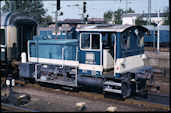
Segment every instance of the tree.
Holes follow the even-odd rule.
[[[112,19],[113,13],[112,11],[108,11],[104,13],[104,20],[106,21],[110,21]]]
[[[168,20],[170,20],[169,7],[166,7],[165,11],[164,9],[164,13],[165,17],[166,17],[164,22],[163,25],[169,25],[170,21]]]
[[[37,20],[37,21],[40,25],[41,27],[44,23],[44,19],[46,19],[50,17],[48,17],[46,18],[45,13],[46,15],[46,10],[42,7],[44,6],[42,2],[42,0],[34,0],[36,1],[32,0],[16,0],[14,4],[14,1],[5,1],[5,4],[2,9],[3,9],[3,12],[13,11],[22,12],[28,14],[30,16],[31,16]],[[16,8],[13,8],[14,7]]]
[[[122,16],[124,12],[123,9],[118,9],[118,10],[114,12],[115,22],[115,24],[122,24],[121,16]]]
[[[135,13],[135,11],[130,8],[129,9],[124,12],[126,13]]]
[[[123,9],[118,9],[118,10],[114,12],[110,11],[105,12],[104,15],[104,19],[105,21],[109,21],[112,20],[113,16],[114,18],[115,24],[122,24],[121,16],[125,13]],[[128,11],[130,12],[134,12],[133,11],[130,7]]]
[[[140,16],[136,18],[135,23],[137,25],[147,25],[147,20],[143,20],[141,16]],[[151,21],[151,25],[156,25],[156,23],[152,22]]]
[[[144,21],[141,16],[138,16],[135,21],[135,24],[138,25],[146,25],[147,23],[147,21]]]
[[[52,17],[48,15],[48,16],[45,17],[42,24],[43,27],[48,27],[48,24],[51,23],[52,23]]]
[[[32,8],[28,8],[30,12],[30,16],[31,14],[38,22],[38,23],[42,25],[44,23],[42,23],[44,18],[45,18],[46,11],[45,10],[43,7],[44,6],[42,2],[43,1],[36,1],[32,2]]]

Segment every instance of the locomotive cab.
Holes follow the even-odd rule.
[[[80,43],[79,59],[80,62],[79,69],[84,71],[83,72],[82,74],[85,74],[84,70],[90,70],[92,71],[88,73],[91,75],[101,75],[108,72],[114,71],[114,58],[116,57],[114,54],[114,48],[116,35],[115,33],[111,33],[103,32],[105,33],[93,32],[85,32],[87,33],[81,32],[80,35]],[[93,70],[95,73],[92,74]]]
[[[134,26],[124,25],[126,26],[118,25],[109,25],[105,26],[99,25],[101,26],[95,25],[97,26],[90,26],[78,29],[80,36],[79,44],[80,48],[78,56],[79,60],[79,75],[83,83],[82,77],[86,75],[86,76],[98,78],[106,78],[99,82],[104,83],[101,86],[104,91],[109,92],[118,93],[123,95],[123,97],[127,97],[131,95],[131,92],[139,92],[146,88],[146,78],[151,80],[152,74],[152,68],[148,66],[144,66],[144,59],[146,58],[144,52],[144,35],[147,30],[146,28],[139,26]],[[140,82],[136,85],[135,81],[139,81]]]
[[[138,59],[138,63],[133,66],[127,66],[131,64],[123,64],[128,62],[126,62],[127,57],[133,56],[140,55],[144,54],[144,47],[143,43],[144,39],[143,35],[147,29],[142,29],[141,27],[137,26],[132,27],[128,26],[112,26],[108,25],[110,26],[95,26],[87,27],[77,30],[80,32],[79,49],[80,49],[79,54],[79,59],[80,65],[79,69],[86,70],[90,69],[88,70],[100,71],[100,73],[96,73],[95,75],[103,75],[109,73],[118,73],[126,71],[130,69],[136,68],[144,65],[143,60],[144,59]],[[127,67],[120,67],[120,65],[124,65]],[[117,76],[117,74],[113,74],[113,76]],[[92,75],[94,74],[89,73]]]

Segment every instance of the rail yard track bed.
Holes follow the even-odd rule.
[[[154,49],[153,47],[144,47],[144,51],[148,51],[153,52],[157,51],[157,48]],[[160,47],[159,50],[160,48],[160,52],[170,52],[170,48],[168,47]]]
[[[149,91],[152,93],[162,94],[166,95],[170,95],[170,83],[166,83],[158,81],[156,81],[155,84],[156,88],[153,88]],[[159,86],[159,90],[157,90],[157,86]]]
[[[81,102],[85,102],[87,106],[86,111],[106,111],[108,107],[113,106],[117,107],[117,111],[166,111],[170,110],[169,106],[154,104],[140,101],[128,99],[124,100],[125,101],[109,98],[105,98],[104,95],[100,94],[87,92],[81,91],[80,92],[61,90],[63,89],[53,89],[42,87],[42,89],[38,88],[38,87],[36,84],[37,88],[36,87],[20,86],[13,87],[14,91],[21,93],[27,93],[31,95],[31,99],[29,103],[22,106],[23,107],[30,109],[35,109],[41,111],[55,111],[60,112],[71,111],[76,111],[75,107],[76,103]]]

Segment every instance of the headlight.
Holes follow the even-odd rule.
[[[10,84],[10,80],[6,80],[6,85],[9,86]]]
[[[9,78],[7,78],[6,81],[6,85],[9,86],[15,86],[15,79]]]
[[[15,86],[15,79],[12,79],[12,86]]]
[[[141,57],[143,60],[148,58],[147,57],[145,54],[144,54],[143,53]]]

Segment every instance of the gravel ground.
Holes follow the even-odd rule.
[[[155,90],[151,91],[152,92],[161,94],[170,95],[170,81],[169,83],[159,82],[161,81],[156,81],[155,84],[155,86],[159,86],[160,87],[159,91]]]
[[[153,58],[166,59],[170,59],[170,52],[161,52],[158,54],[157,54],[154,52],[146,52],[144,53],[148,56],[146,57]]]
[[[117,107],[117,111],[127,111],[125,112],[132,111],[163,111],[162,109],[147,107],[143,106],[145,105],[137,104],[127,104],[122,101],[118,100],[114,101],[108,101],[100,99],[94,99],[90,98],[90,99],[78,96],[68,95],[68,93],[69,92],[65,91],[62,93],[60,93],[60,89],[57,89],[54,93],[53,91],[49,91],[32,88],[20,87],[18,86],[13,89],[17,92],[27,93],[31,95],[31,99],[30,102],[22,106],[24,107],[35,110],[37,110],[45,112],[66,112],[73,112],[77,111],[75,106],[77,102],[85,102],[87,107],[86,112],[90,112],[91,111],[95,112],[99,111],[101,112],[105,112],[108,107],[113,106]]]

